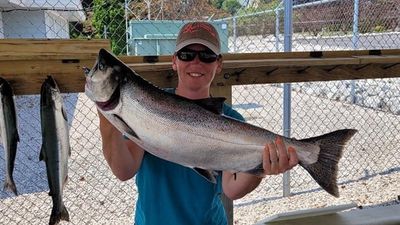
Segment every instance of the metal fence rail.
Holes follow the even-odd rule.
[[[339,181],[342,187],[349,183],[367,179],[378,174],[398,173],[400,164],[399,137],[400,91],[399,78],[349,81],[292,83],[291,136],[298,138],[310,137],[341,128],[354,128],[360,130],[351,141],[340,164]],[[162,19],[166,20],[183,19],[205,19],[201,9],[189,18],[167,13],[167,7],[179,7],[184,11],[195,10],[199,1],[162,1],[156,1],[158,8],[149,14],[147,6],[140,1],[80,1],[66,0],[53,2],[49,0],[43,1],[0,2],[0,38],[91,38],[106,37],[111,39],[115,54],[129,54],[128,19]],[[71,224],[132,224],[137,193],[133,180],[121,182],[114,177],[108,167],[101,152],[101,144],[95,107],[82,92],[63,96],[69,120],[72,151],[69,168],[69,177],[64,195],[65,204],[70,213]],[[399,48],[400,42],[399,0],[376,1],[323,0],[305,3],[296,3],[293,7],[293,28],[292,51]],[[14,178],[20,195],[16,196],[0,190],[0,224],[42,224],[48,222],[52,204],[48,192],[47,178],[44,163],[39,161],[41,142],[39,108],[39,96],[16,96],[20,138],[14,174]],[[245,13],[233,16],[213,11],[214,15],[222,15],[211,19],[227,22],[229,53],[283,51],[283,4],[277,1],[276,7]],[[232,104],[248,121],[277,133],[282,133],[283,84],[234,86]],[[296,168],[291,174],[290,186],[293,193],[320,191],[314,181],[300,168]],[[282,176],[275,176],[264,181],[256,191],[245,198],[246,202],[258,201],[261,196],[267,196],[269,190],[282,190]],[[0,146],[0,184],[4,181],[5,167],[4,150]]]

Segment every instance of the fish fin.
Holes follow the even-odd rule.
[[[46,156],[45,151],[44,147],[45,148],[43,144],[42,144],[39,156],[39,161],[43,161],[42,160],[46,161]]]
[[[66,208],[62,202],[61,203],[59,210],[54,203],[53,206],[50,218],[49,225],[53,225],[57,224],[62,220],[66,221],[70,221],[69,214]]]
[[[63,187],[64,190],[65,188],[65,187],[69,179],[69,178],[67,175],[64,180]]]
[[[13,138],[15,142],[19,142],[20,140],[19,134],[17,126],[16,126],[14,131],[13,134]]]
[[[254,168],[250,170],[246,171],[243,171],[246,173],[261,177],[265,175],[264,174],[263,164],[261,163]]]
[[[197,171],[197,173],[208,181],[212,183],[216,184],[217,180],[216,182],[216,172],[214,171],[206,170],[199,168],[193,168],[196,173]]]
[[[116,120],[117,124],[117,126],[125,132],[125,133],[130,135],[131,136],[132,136],[138,140],[140,140],[140,139],[133,129],[129,127],[129,125],[119,116],[115,114],[113,114],[113,118]]]
[[[63,117],[65,121],[68,121],[67,116],[67,115],[66,111],[63,105],[61,110]]]
[[[209,111],[219,115],[221,115],[223,111],[224,100],[225,102],[226,98],[222,97],[211,97],[213,98],[208,98],[202,99],[192,100],[194,103]]]
[[[305,139],[299,141],[306,142],[310,142],[319,145],[320,151],[318,157],[318,161],[312,164],[305,164],[300,162],[299,164],[308,171],[308,172],[316,181],[322,188],[335,197],[339,197],[339,193],[337,183],[338,163],[343,154],[343,150],[345,143],[358,131],[353,129],[342,129],[344,130],[339,130],[326,134],[316,137]]]
[[[3,190],[6,191],[11,191],[17,196],[18,194],[17,189],[15,183],[12,179],[7,180],[9,179],[7,179],[4,184],[4,186]]]
[[[61,211],[61,220],[68,221],[68,222],[70,221],[69,214],[69,213],[66,208],[64,204],[62,204]]]

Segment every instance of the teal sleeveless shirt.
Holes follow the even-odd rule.
[[[135,218],[135,225],[157,225],[161,224],[166,225],[227,225],[227,220],[224,208],[221,200],[222,186],[222,172],[218,173],[216,184],[211,183],[196,173],[193,169],[161,159],[145,151],[141,165],[136,175],[136,183],[138,190],[138,197],[136,205]],[[243,117],[229,106],[224,104],[223,111],[225,115],[244,121]],[[174,93],[174,89],[166,91]]]

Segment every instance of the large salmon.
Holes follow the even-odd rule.
[[[17,126],[17,118],[14,100],[12,87],[7,81],[0,77],[0,97],[1,101],[0,106],[0,134],[5,154],[5,160],[6,170],[4,186],[4,190],[8,190],[14,192],[15,195],[17,195],[17,189],[13,177],[14,163],[15,163],[17,148],[17,144],[19,141],[19,136]]]
[[[154,86],[142,78],[112,54],[101,48],[96,64],[86,75],[85,93],[92,100],[103,115],[118,129],[148,152],[169,161],[193,168],[202,175],[214,182],[213,171],[221,171],[244,172],[257,175],[262,173],[262,152],[266,143],[276,139],[277,134],[262,128],[224,116],[221,112],[224,98],[211,98],[200,100],[192,100],[166,92]],[[334,196],[338,196],[337,178],[338,164],[345,144],[357,131],[352,129],[344,129],[335,131],[321,136],[300,140],[282,137],[286,146],[293,146],[297,151],[300,165],[306,169],[322,188]]]
[[[50,192],[49,193],[53,201],[53,205],[49,222],[49,225],[58,224],[62,220],[69,221],[69,214],[62,199],[64,187],[66,183],[68,175],[68,159],[71,153],[69,139],[69,131],[66,113],[63,104],[63,100],[56,82],[50,75],[41,86],[40,107],[42,138],[42,145],[40,155],[40,159],[45,161]]]

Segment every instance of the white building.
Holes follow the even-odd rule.
[[[69,39],[69,22],[84,21],[85,17],[81,2],[80,0],[0,0],[0,38],[56,38]]]

